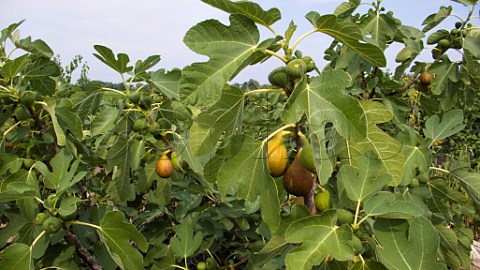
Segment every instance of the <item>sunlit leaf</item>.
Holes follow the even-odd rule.
[[[245,1],[241,1],[235,2],[227,0],[201,0],[203,2],[227,12],[233,14],[240,14],[244,15],[248,17],[257,23],[266,26],[270,26],[282,18],[280,12],[277,8],[272,8],[267,11],[263,10],[257,3]]]
[[[339,21],[335,15],[325,15],[321,16],[316,12],[311,12],[306,15],[306,17],[318,31],[329,35],[343,43],[360,55],[366,60],[376,66],[381,67],[386,66],[386,60],[385,56],[380,48],[374,45],[365,42],[361,32],[357,26],[346,21]]]
[[[422,25],[425,25],[422,31],[427,32],[435,27],[439,24],[449,16],[452,10],[452,6],[444,7],[446,6],[441,6],[438,12],[430,15],[423,21]]]
[[[405,220],[392,220],[380,219],[375,222],[373,227],[374,233],[379,242],[377,250],[380,260],[388,269],[396,269],[400,270],[409,269],[447,269],[445,265],[437,262],[436,257],[439,244],[439,237],[435,229],[429,220],[423,217],[419,217],[412,220],[410,224]]]
[[[224,86],[237,72],[239,68],[244,67],[244,63],[257,49],[257,44],[259,40],[259,33],[257,28],[253,21],[242,15],[235,14],[230,16],[230,26],[226,26],[215,20],[208,20],[200,23],[190,29],[186,34],[184,38],[185,44],[192,50],[199,54],[206,55],[210,58],[208,62],[196,63],[184,68],[180,82],[180,97],[183,102],[198,105],[211,105],[215,103],[219,100]]]
[[[463,124],[463,110],[459,109],[455,109],[447,112],[442,115],[442,120],[438,115],[434,115],[427,119],[425,125],[424,132],[425,136],[433,141],[442,140],[455,134],[465,128],[465,124]]]
[[[393,179],[393,184],[399,184],[401,181],[403,176],[404,154],[401,150],[401,146],[399,142],[393,138],[376,125],[388,121],[393,117],[390,111],[380,103],[371,101],[364,101],[361,104],[364,109],[368,126],[368,130],[367,139],[358,142],[352,141],[345,142],[345,143],[341,149],[341,157],[344,163],[358,168],[357,158],[362,154],[369,150],[373,150],[383,165],[383,170],[392,175]]]
[[[396,219],[403,219],[420,216],[424,214],[424,209],[419,206],[417,206],[414,202],[408,201],[400,194],[394,194],[389,192],[381,191],[366,201],[364,205],[364,211],[370,216],[377,216],[385,218]]]
[[[474,56],[478,58],[480,57],[480,30],[476,29],[478,30],[470,30],[465,38],[464,43],[463,45],[465,50],[467,50]]]
[[[127,54],[122,53],[118,53],[116,58],[111,49],[105,46],[101,45],[94,45],[94,49],[99,53],[94,53],[94,56],[102,62],[107,65],[121,74],[131,71],[134,68],[131,66],[127,66],[130,60]]]
[[[335,211],[329,211],[316,216],[313,216],[300,219],[290,225],[285,233],[285,239],[290,243],[297,243],[302,245],[291,250],[286,257],[286,263],[287,269],[312,269],[312,267],[321,263],[327,255],[331,255],[335,259],[341,261],[353,259],[354,253],[352,248],[347,242],[351,240],[353,235],[351,229],[348,225],[343,225],[339,227],[335,225]]]
[[[358,158],[358,169],[349,165],[345,165],[341,167],[337,176],[340,182],[342,182],[349,199],[356,202],[362,201],[381,190],[386,185],[392,181],[391,175],[381,173],[385,170],[382,170],[383,165],[374,152],[370,150]]]
[[[428,171],[429,165],[432,161],[432,152],[429,147],[428,143],[424,143],[423,138],[413,129],[408,129],[408,135],[404,133],[399,134],[399,140],[401,141],[402,151],[404,154],[405,158],[402,185],[408,185],[414,177],[418,174],[424,173]]]
[[[390,15],[378,13],[370,9],[367,15],[368,16],[364,16],[360,23],[362,33],[364,37],[369,37],[369,40],[373,40],[377,46],[385,50],[387,46],[387,41],[393,40],[396,34],[397,30],[397,25],[393,18]]]

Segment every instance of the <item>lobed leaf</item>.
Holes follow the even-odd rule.
[[[442,140],[457,133],[465,128],[465,124],[463,124],[463,110],[459,109],[455,109],[447,112],[442,115],[442,120],[438,115],[434,115],[427,119],[425,123],[424,133],[426,137],[433,141]]]
[[[437,262],[436,257],[439,245],[439,237],[434,227],[429,220],[424,217],[417,217],[410,223],[405,220],[397,220],[379,219],[374,223],[373,230],[375,235],[379,242],[379,246],[377,246],[377,250],[380,261],[389,269],[396,269],[400,270],[409,269],[447,269],[445,264]]]
[[[361,32],[356,25],[345,21],[339,21],[335,15],[325,15],[321,16],[316,12],[311,12],[306,15],[306,17],[318,31],[329,35],[343,43],[360,55],[374,66],[382,67],[386,67],[386,59],[382,50],[375,45],[365,42]]]
[[[351,260],[354,255],[353,249],[348,242],[352,239],[353,233],[348,225],[343,225],[339,227],[335,225],[335,211],[327,211],[320,215],[303,218],[292,223],[285,232],[285,239],[290,243],[297,243],[302,245],[293,249],[286,255],[286,263],[287,269],[312,269],[313,266],[318,265],[329,255],[339,261]]]
[[[221,136],[226,137],[233,135],[238,129],[240,124],[239,122],[243,109],[243,92],[238,87],[226,86],[219,101],[207,110],[204,111],[195,118],[190,129],[190,147],[194,156],[200,156],[208,153],[217,147],[217,144]]]
[[[263,10],[258,4],[253,2],[243,1],[235,2],[227,0],[201,0],[203,2],[220,9],[231,14],[241,14],[246,16],[255,22],[262,25],[269,27],[276,22],[281,19],[280,11],[276,8],[272,8],[267,11]]]
[[[137,269],[139,270],[144,269],[143,264],[143,256],[136,248],[131,245],[131,241],[134,241],[138,247],[142,252],[147,252],[148,244],[144,236],[130,223],[126,221],[123,213],[118,211],[113,211],[107,213],[101,222],[98,230],[102,240],[105,244],[110,255],[117,265],[122,269],[134,270]]]
[[[195,63],[184,68],[182,74],[180,81],[180,99],[185,103],[208,106],[217,102],[220,98],[225,84],[245,66],[245,61],[257,51],[257,44],[259,40],[259,33],[253,21],[247,17],[237,14],[230,15],[230,26],[226,26],[215,20],[208,20],[200,23],[190,29],[186,34],[184,38],[184,43],[192,50],[200,54],[209,56],[209,62]]]
[[[188,257],[194,255],[195,251],[199,248],[203,240],[203,236],[202,232],[198,232],[194,234],[193,226],[189,222],[185,222],[176,226],[176,236],[170,239],[170,247],[175,254],[180,257]]]

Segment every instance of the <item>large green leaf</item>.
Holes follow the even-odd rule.
[[[379,191],[393,180],[390,174],[385,174],[382,169],[383,165],[376,155],[373,151],[369,151],[358,158],[358,169],[349,165],[345,165],[341,167],[337,176],[339,181],[343,184],[348,197],[351,201],[359,202],[363,201]]]
[[[398,219],[406,219],[412,217],[416,217],[420,216],[424,214],[424,209],[415,203],[411,201],[406,200],[401,194],[394,194],[390,192],[381,191],[366,201],[364,205],[364,210],[367,215],[372,216],[376,216],[385,218]]]
[[[446,61],[442,61],[440,62],[436,62],[432,64],[429,70],[429,73],[435,74],[431,84],[432,88],[431,90],[435,95],[439,95],[445,92],[449,89],[451,82],[457,82],[459,79],[459,63]]]
[[[37,178],[35,172],[30,170],[29,171],[21,169],[15,172],[11,172],[8,176],[4,178],[0,185],[0,202],[5,202],[19,200],[29,198],[40,197]]]
[[[239,145],[240,149],[235,155],[230,158],[222,165],[217,174],[217,181],[220,194],[224,197],[228,194],[236,194],[237,198],[251,201],[255,201],[262,192],[265,187],[266,181],[271,178],[267,167],[266,166],[266,145],[262,145],[262,141],[257,140],[245,135],[239,135],[238,140],[235,141]]]
[[[88,173],[85,171],[77,171],[80,161],[78,159],[72,162],[73,158],[66,148],[62,148],[50,161],[50,167],[52,168],[52,172],[42,161],[37,161],[35,164],[35,168],[39,170],[44,176],[43,180],[46,188],[53,189],[60,193],[69,188],[81,180]]]
[[[438,115],[434,115],[427,119],[425,125],[424,132],[425,136],[433,141],[442,140],[457,133],[465,128],[465,124],[463,124],[463,110],[459,109],[455,109],[447,112],[442,115],[442,120]]]
[[[386,67],[386,60],[385,56],[380,48],[370,43],[366,43],[359,28],[354,24],[344,21],[337,20],[336,15],[325,15],[321,16],[316,12],[312,11],[305,16],[313,25],[317,31],[327,34],[340,41],[360,55],[366,60],[372,64],[379,67]]]
[[[101,45],[94,45],[94,49],[99,53],[94,53],[94,56],[102,62],[104,63],[121,74],[131,71],[134,68],[131,66],[127,66],[130,60],[127,54],[122,53],[118,53],[116,58],[111,49],[105,46]]]
[[[377,46],[385,50],[387,46],[387,42],[391,40],[395,37],[397,30],[397,25],[394,19],[390,16],[386,14],[378,13],[371,9],[368,12],[367,16],[363,17],[360,23],[362,33],[364,37],[371,36],[370,40],[374,42]]]
[[[4,78],[7,81],[13,79],[28,63],[30,59],[29,60],[28,54],[24,54],[24,55],[18,57],[10,61],[5,62],[5,63],[0,71],[0,73]]]
[[[341,158],[345,161],[343,162],[355,167],[358,167],[358,157],[365,152],[370,150],[374,151],[383,165],[383,170],[392,175],[393,179],[392,184],[398,184],[402,181],[404,162],[404,155],[401,149],[400,143],[378,127],[377,124],[387,122],[393,117],[390,111],[383,105],[377,102],[369,101],[365,101],[360,104],[364,109],[368,126],[368,132],[367,137],[365,140],[357,142],[353,141],[347,141],[341,150],[342,152]]]
[[[353,259],[354,253],[352,247],[348,244],[353,235],[351,229],[348,225],[343,225],[339,227],[335,225],[335,211],[327,211],[320,215],[303,218],[292,223],[285,232],[285,239],[290,243],[302,244],[300,246],[292,249],[286,257],[286,263],[287,269],[312,269],[313,266],[318,265],[324,260],[327,255],[330,255],[337,260],[342,261]]]
[[[136,248],[132,246],[131,241],[135,242],[137,246],[142,252],[146,252],[148,248],[148,244],[144,236],[130,223],[126,221],[123,213],[118,211],[114,211],[106,214],[101,223],[98,231],[101,236],[101,239],[105,244],[112,258],[118,266],[122,269],[134,270],[137,269],[139,270],[144,269],[143,262],[143,256]]]
[[[219,101],[207,110],[199,114],[192,124],[190,131],[190,145],[193,155],[198,156],[208,153],[215,149],[221,136],[227,137],[231,135],[239,128],[239,116],[241,115],[243,107],[243,92],[238,87],[226,86]]]
[[[244,15],[248,17],[252,20],[257,23],[269,27],[277,21],[281,19],[280,11],[276,8],[272,8],[267,11],[263,10],[258,4],[253,2],[243,1],[235,2],[227,0],[201,0],[203,2],[227,12],[233,14],[240,14]]]
[[[476,29],[476,30],[469,31],[464,41],[464,49],[469,51],[472,55],[478,58],[480,57],[480,30]]]
[[[194,255],[195,251],[199,248],[203,240],[203,236],[202,232],[198,232],[194,234],[194,230],[192,225],[188,222],[184,222],[176,226],[176,236],[170,239],[170,247],[174,254],[180,257],[188,257]]]
[[[430,15],[423,21],[422,25],[425,25],[422,31],[427,32],[432,29],[439,24],[449,16],[452,10],[452,6],[444,7],[446,6],[441,6],[438,12]]]
[[[185,44],[192,50],[200,54],[209,56],[209,62],[195,63],[184,68],[180,82],[180,97],[182,102],[199,105],[211,105],[217,102],[220,98],[224,86],[240,68],[244,67],[244,63],[257,49],[257,44],[259,40],[259,33],[257,28],[253,21],[247,17],[238,14],[230,15],[230,26],[226,26],[215,20],[208,20],[200,23],[190,29],[186,34],[184,38]]]
[[[42,103],[43,108],[50,114],[51,119],[54,131],[55,131],[56,139],[57,139],[56,143],[60,146],[64,146],[67,142],[65,133],[59,123],[55,112],[57,104],[55,99],[50,97],[46,97],[44,103]]]
[[[404,220],[390,220],[380,219],[375,222],[373,228],[374,234],[379,242],[377,250],[380,261],[389,269],[396,269],[400,270],[411,269],[422,269],[426,270],[431,269],[447,269],[445,265],[437,262],[436,258],[439,245],[439,237],[435,228],[430,221],[423,217],[419,217],[412,220],[410,226],[408,221]]]
[[[424,142],[423,138],[412,128],[405,131],[408,133],[401,133],[398,138],[401,143],[402,148],[405,158],[403,176],[402,185],[408,185],[417,174],[421,174],[427,172],[432,161],[432,152],[428,144]]]
[[[21,243],[14,243],[14,244],[6,248],[0,253],[2,258],[0,261],[0,269],[17,270],[31,270],[35,269],[32,258],[32,251],[29,246]]]
[[[170,71],[167,71],[163,69],[158,70],[150,73],[150,82],[164,94],[169,98],[179,100],[179,83],[181,76],[182,72],[178,69],[174,69]]]
[[[467,192],[470,197],[477,206],[480,206],[480,173],[474,172],[469,172],[465,169],[464,168],[461,168],[451,171],[451,174],[457,178],[462,186]]]
[[[131,182],[132,153],[131,148],[132,141],[122,136],[117,136],[115,142],[108,151],[106,158],[107,160],[107,168],[112,170],[112,179],[107,188],[107,192],[112,199],[119,203],[125,204],[127,200],[134,200],[135,191],[134,186]]]
[[[54,55],[52,50],[51,49],[44,41],[39,39],[32,41],[30,36],[25,38],[17,41],[16,40],[15,44],[17,47],[31,53],[40,55],[46,58],[50,58]]]
[[[106,106],[105,105],[103,109],[99,114],[95,115],[91,123],[90,135],[91,137],[95,137],[102,134],[106,134],[108,133],[114,128],[118,113],[118,109],[114,107]]]
[[[307,118],[314,132],[320,138],[324,137],[324,128],[325,123],[333,123],[339,134],[346,138],[353,140],[363,140],[366,136],[367,126],[364,112],[359,103],[356,99],[346,93],[345,89],[351,82],[350,76],[345,72],[341,70],[327,70],[317,77],[314,77],[309,85],[304,79],[295,89],[286,104],[282,120],[287,123],[296,123],[305,112],[307,114]]]

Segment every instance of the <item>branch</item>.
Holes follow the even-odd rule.
[[[410,88],[410,87],[418,82],[421,76],[421,73],[417,75],[418,76],[412,79],[414,80],[411,81],[403,87],[399,89],[396,91],[392,92],[386,95],[388,96],[392,96],[396,95],[401,94]]]
[[[95,257],[89,253],[87,249],[84,247],[75,234],[72,233],[68,228],[64,228],[65,238],[69,244],[75,245],[76,249],[76,250],[82,259],[88,264],[91,269],[96,270],[102,270]]]

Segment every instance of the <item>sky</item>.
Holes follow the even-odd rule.
[[[116,53],[127,53],[132,63],[146,58],[151,55],[161,55],[161,61],[154,69],[163,68],[167,69],[182,68],[195,62],[203,62],[209,60],[205,56],[196,54],[183,43],[184,34],[196,24],[207,19],[216,19],[228,25],[228,14],[198,0],[84,0],[80,1],[38,0],[0,0],[3,12],[0,18],[0,29],[6,28],[9,24],[25,19],[24,23],[20,26],[20,36],[44,40],[60,58],[62,65],[66,66],[75,55],[81,55],[89,67],[88,77],[93,80],[116,82],[122,81],[120,76],[93,56],[95,43],[109,47]],[[292,19],[298,26],[294,39],[313,28],[304,17],[309,11],[316,11],[322,14],[332,13],[343,0],[256,0],[265,10],[275,7],[279,8],[283,18],[272,26],[277,32],[283,33]],[[384,0],[382,4],[404,23],[421,29],[421,23],[430,14],[437,12],[440,5],[453,5],[453,13],[463,16],[469,11],[463,6],[448,0]],[[303,41],[298,47],[303,53],[311,56],[320,67],[325,64],[323,60],[323,52],[333,39],[323,34],[318,33]],[[244,82],[253,79],[266,84],[269,71],[282,64],[277,58],[271,58],[265,64],[249,67],[238,75],[232,82]],[[403,47],[393,45],[386,53],[388,63],[387,67],[394,67],[394,57]],[[259,26],[262,39],[273,37],[270,32]],[[443,24],[450,29],[455,21],[452,17]],[[425,53],[421,56],[427,60],[429,55]],[[78,70],[73,78],[78,77]]]

